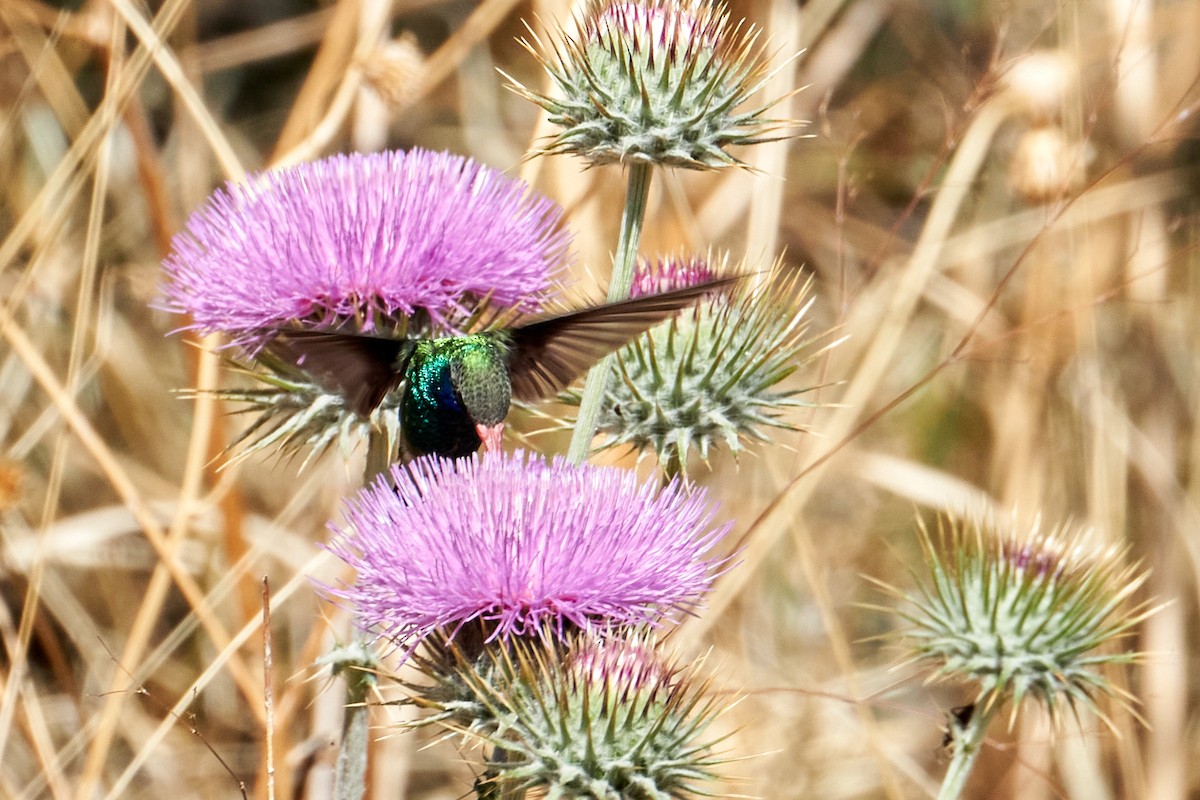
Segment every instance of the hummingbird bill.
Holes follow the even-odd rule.
[[[423,339],[397,339],[350,332],[277,329],[269,331],[268,351],[304,371],[327,390],[340,394],[349,410],[368,418],[389,393],[400,387],[400,427],[407,447],[414,455],[435,454],[451,458],[467,457],[483,446],[490,451],[499,448],[511,400],[532,402],[555,396],[602,358],[706,296],[728,291],[740,278],[733,275],[666,292],[540,317],[506,327],[469,334]]]

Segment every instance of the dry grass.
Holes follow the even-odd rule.
[[[1140,697],[1147,727],[1114,706],[1118,737],[1087,715],[1057,738],[1035,712],[991,740],[972,797],[1183,797],[1198,795],[1195,620],[1200,602],[1200,300],[1195,113],[1200,97],[1200,2],[949,3],[759,0],[734,9],[761,24],[783,52],[808,48],[775,79],[791,116],[812,119],[811,136],[740,154],[763,171],[659,177],[644,252],[719,247],[771,261],[780,250],[816,274],[822,323],[849,337],[803,378],[832,384],[806,422],[813,429],[701,474],[737,521],[745,556],[678,640],[696,651],[711,647],[720,683],[746,696],[729,716],[732,792],[771,798],[928,797],[941,774],[944,713],[967,693],[889,669],[898,655],[874,638],[895,622],[861,605],[882,600],[863,575],[908,586],[915,509],[1017,508],[1089,524],[1154,569],[1144,594],[1171,602],[1139,630],[1145,662],[1112,677]],[[0,1],[0,433],[0,640],[0,797],[177,797],[267,797],[261,579],[272,592],[274,797],[327,797],[341,695],[312,665],[349,627],[343,612],[317,604],[309,580],[332,569],[316,543],[358,470],[329,459],[297,476],[291,463],[247,462],[222,471],[220,454],[238,422],[209,398],[183,402],[172,391],[225,380],[210,343],[163,335],[179,322],[149,308],[171,234],[219,180],[347,149],[419,146],[452,149],[520,174],[569,208],[580,268],[602,275],[616,239],[621,175],[560,160],[519,161],[545,123],[501,85],[495,66],[537,86],[536,65],[514,42],[521,18],[566,18],[564,3],[343,0],[328,3],[165,0],[150,12],[134,0],[88,0],[63,13],[46,0]],[[452,744],[384,734],[398,710],[378,708],[371,797],[458,798],[469,791],[471,775]],[[1020,56],[1051,50],[1077,78],[1055,92],[1053,71],[1036,74],[1031,88],[1007,90]]]

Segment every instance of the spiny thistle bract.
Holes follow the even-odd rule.
[[[739,110],[766,82],[767,68],[757,29],[743,22],[731,25],[726,7],[703,0],[648,0],[641,2],[590,0],[579,20],[580,33],[576,37],[559,30],[547,46],[531,29],[532,42],[521,41],[548,71],[558,91],[553,96],[534,92],[510,77],[511,89],[545,109],[551,122],[562,128],[539,152],[550,154],[571,153],[594,164],[640,162],[695,169],[711,169],[743,164],[725,150],[732,145],[748,145],[771,140],[767,135],[786,123],[763,118],[769,106]]]
[[[677,666],[649,636],[630,633],[603,637],[577,635],[566,644],[552,637],[528,637],[493,647],[455,674],[456,690],[464,693],[475,716],[469,722],[459,714],[444,714],[443,723],[495,748],[476,787],[481,797],[504,797],[507,791],[535,791],[547,798],[587,798],[597,800],[621,800],[625,798],[683,798],[705,793],[702,784],[712,780],[721,759],[712,751],[717,742],[704,737],[704,731],[729,704],[719,702],[701,672],[703,660]]]
[[[704,460],[721,444],[738,453],[746,440],[766,441],[765,427],[796,429],[782,413],[806,404],[794,398],[809,388],[780,386],[810,357],[806,315],[811,305],[810,282],[778,262],[764,280],[744,279],[731,296],[713,296],[692,310],[656,327],[617,354],[599,425],[606,447],[626,445],[643,452],[654,452],[662,465],[675,464],[686,473],[688,456],[695,449]],[[675,258],[641,266],[635,277],[633,293],[683,285],[728,271],[720,264],[701,258]],[[578,395],[566,395],[567,402],[578,402]]]
[[[223,397],[248,403],[259,415],[249,431],[243,455],[275,444],[287,449],[309,448],[309,458],[336,441],[349,450],[372,429],[382,429],[391,437],[393,453],[398,439],[394,408],[380,408],[366,421],[347,408],[342,397],[259,349],[279,327],[420,336],[465,325],[485,298],[491,308],[537,309],[566,257],[571,238],[562,224],[563,209],[524,184],[462,156],[417,150],[341,155],[253,177],[245,184],[228,184],[190,217],[164,263],[163,308],[192,317],[186,328],[222,333],[258,359],[260,388],[222,393]]]
[[[336,527],[329,549],[358,572],[354,585],[328,589],[329,594],[354,608],[361,623],[407,652],[432,633],[454,634],[466,624],[478,622],[487,628],[485,639],[510,639],[550,629],[563,636],[572,630],[658,623],[697,606],[724,560],[711,552],[730,525],[714,523],[714,508],[703,492],[675,483],[663,488],[622,469],[572,464],[558,457],[550,463],[535,455],[494,453],[454,461],[429,456],[391,470],[391,483],[382,478],[346,504],[345,527]]]
[[[235,370],[245,374],[260,386],[223,388],[216,393],[224,400],[245,404],[237,413],[253,413],[254,418],[232,445],[237,460],[255,453],[275,451],[286,454],[302,454],[301,469],[336,445],[342,456],[347,459],[354,449],[376,432],[381,432],[388,454],[397,454],[403,440],[400,412],[401,398],[399,392],[392,392],[365,418],[348,407],[344,396],[314,380],[306,373],[264,350],[257,353],[255,359],[257,370],[232,362]]]
[[[931,580],[908,599],[912,608],[901,615],[913,625],[905,634],[918,659],[937,663],[937,677],[961,677],[980,684],[975,704],[987,711],[1010,699],[1014,718],[1023,699],[1029,696],[1044,705],[1058,725],[1063,708],[1085,707],[1103,717],[1095,702],[1099,693],[1129,700],[1097,670],[1105,663],[1131,663],[1137,655],[1127,651],[1111,652],[1111,646],[1121,640],[1149,613],[1145,605],[1126,610],[1126,601],[1144,583],[1146,572],[1124,562],[1124,552],[1117,547],[1093,548],[1085,534],[1062,527],[1044,531],[1038,523],[1025,530],[986,521],[942,518],[935,537],[922,525],[920,538]]]

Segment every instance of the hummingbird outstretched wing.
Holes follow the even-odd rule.
[[[525,401],[543,399],[557,394],[604,356],[626,345],[647,330],[709,294],[726,291],[740,279],[740,275],[718,279],[671,291],[597,306],[540,319],[509,329],[506,333],[513,398]]]
[[[328,390],[340,393],[349,408],[366,418],[400,382],[405,374],[405,367],[415,345],[414,340],[385,338],[355,333],[277,329],[265,348],[288,363],[301,368]]]

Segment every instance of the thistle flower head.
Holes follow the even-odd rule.
[[[597,629],[630,624],[654,624],[697,606],[721,562],[710,551],[729,526],[713,524],[713,507],[701,492],[687,491],[678,482],[661,490],[622,469],[572,465],[560,458],[548,463],[532,455],[491,453],[482,458],[451,460],[424,458],[391,472],[395,488],[382,479],[346,505],[346,526],[338,530],[329,548],[357,571],[356,583],[329,592],[353,606],[362,621],[407,650],[435,631],[453,634],[465,624],[477,621],[488,629],[488,639],[517,637],[549,630],[559,637],[574,629]]]
[[[394,453],[400,441],[395,398],[387,398],[367,420],[348,408],[342,396],[261,348],[276,327],[332,329],[418,337],[460,326],[485,298],[494,307],[536,308],[566,254],[570,239],[561,225],[562,208],[523,185],[471,160],[446,153],[414,150],[338,156],[256,176],[243,185],[228,184],[191,216],[165,262],[164,308],[193,317],[187,328],[224,333],[257,357],[256,388],[222,390],[222,398],[244,402],[257,416],[240,440],[240,457],[272,447],[288,451],[307,450],[306,462],[336,444],[348,452],[373,431],[384,431]]]
[[[641,162],[696,169],[710,169],[742,164],[725,148],[767,141],[765,135],[783,123],[763,118],[768,107],[738,110],[763,85],[767,70],[757,30],[741,23],[731,25],[726,7],[703,0],[590,0],[579,22],[580,33],[575,37],[560,31],[547,47],[533,34],[534,44],[523,42],[547,70],[558,90],[553,96],[534,92],[513,80],[512,89],[549,112],[550,121],[562,128],[540,152],[577,154],[592,164]]]
[[[480,715],[468,725],[452,714],[453,726],[497,748],[480,783],[482,789],[543,790],[548,797],[595,798],[681,798],[703,793],[702,783],[712,779],[720,760],[713,752],[715,741],[704,741],[704,730],[724,709],[701,673],[701,662],[677,666],[654,640],[643,635],[602,637],[579,635],[564,650],[558,643],[536,638],[520,640],[488,651],[485,664],[468,668],[457,677]]]
[[[416,150],[337,156],[255,176],[244,184],[228,184],[190,217],[166,260],[165,309],[192,316],[191,329],[229,334],[237,344],[261,345],[262,329],[286,325],[388,332],[406,328],[410,318],[417,326],[454,327],[482,297],[502,306],[532,306],[551,283],[551,274],[563,261],[570,240],[560,225],[562,208],[523,185],[471,160],[447,153]]]
[[[931,579],[910,601],[912,609],[904,614],[913,627],[906,634],[918,658],[936,663],[938,677],[959,676],[979,683],[977,704],[987,709],[1011,699],[1014,716],[1024,698],[1031,697],[1045,706],[1057,722],[1063,707],[1096,709],[1096,694],[1118,692],[1098,670],[1104,664],[1130,662],[1135,656],[1128,652],[1111,652],[1109,645],[1122,639],[1147,613],[1145,606],[1129,611],[1124,604],[1147,577],[1134,566],[1126,565],[1119,548],[1094,549],[1085,534],[1062,528],[1043,530],[1036,524],[1026,531],[981,521],[965,522],[951,518],[939,522],[936,539],[922,527],[922,543]]]
[[[812,345],[807,332],[809,282],[777,263],[767,280],[757,283],[747,277],[732,295],[718,294],[650,331],[616,354],[610,386],[603,402],[599,427],[608,447],[628,445],[642,452],[654,452],[662,464],[676,464],[685,472],[689,455],[696,450],[704,460],[719,445],[739,453],[747,440],[766,440],[765,427],[795,429],[783,413],[803,404],[794,397],[808,389],[780,385],[807,360]],[[706,259],[667,259],[651,265],[642,263],[634,280],[635,292],[675,288],[725,272],[724,267]],[[566,395],[567,402],[578,402],[578,395]]]

